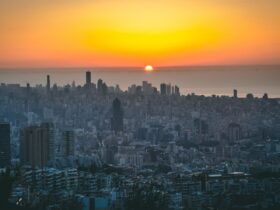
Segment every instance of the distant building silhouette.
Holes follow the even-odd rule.
[[[86,86],[89,87],[91,83],[91,73],[92,72],[88,71],[86,73]]]
[[[142,87],[138,85],[139,86],[136,86],[135,94],[137,95],[141,95],[142,93]]]
[[[175,85],[174,90],[174,94],[176,95],[180,95],[180,91],[179,87]]]
[[[252,93],[248,93],[246,96],[246,98],[251,100],[254,99],[254,95]]]
[[[41,128],[44,130],[46,137],[48,140],[48,160],[50,161],[54,159],[54,127],[53,123],[47,122],[41,124]]]
[[[111,128],[116,132],[123,131],[123,112],[120,100],[117,98],[115,98],[112,104],[112,113],[113,115],[111,121]]]
[[[101,91],[102,89],[102,94],[105,95],[107,95],[108,91],[108,87],[107,87],[106,83],[104,83],[103,82],[102,87]]]
[[[31,86],[30,88],[30,83],[27,83],[26,86],[26,91],[28,95],[30,92]]]
[[[8,123],[0,123],[0,168],[2,167],[6,167],[10,166],[11,158],[10,138],[10,124]]]
[[[238,92],[235,88],[233,91],[233,97],[236,98],[238,97]]]
[[[165,83],[161,83],[163,84],[160,84],[160,91],[161,95],[166,95],[167,93],[167,87]]]
[[[115,93],[121,93],[121,90],[118,84],[116,84],[115,89]]]
[[[171,84],[167,84],[166,87],[166,93],[167,95],[171,95],[172,91],[171,90]]]
[[[21,160],[23,164],[28,164],[32,166],[33,167],[43,167],[47,165],[54,157],[54,136],[53,127],[52,123],[44,123],[40,125],[42,126],[31,126],[26,128],[22,130],[21,135]]]
[[[51,91],[50,90],[50,85],[51,87],[50,82],[50,75],[47,75],[47,86],[46,84],[47,92]]]
[[[198,118],[194,119],[194,127],[196,134],[200,134],[204,135],[208,133],[209,127],[206,121],[204,120],[202,120]]]
[[[74,132],[72,131],[64,131],[62,135],[63,137],[63,155],[66,157],[75,155],[74,154]]]
[[[102,79],[99,79],[97,83],[97,90],[100,94],[102,91],[103,82]]]
[[[241,139],[241,126],[239,124],[235,123],[230,123],[228,127],[228,137],[230,142],[234,142]]]
[[[142,88],[144,96],[145,95],[149,95],[153,94],[153,90],[154,91],[151,83],[146,82],[148,81],[143,81],[142,84]]]

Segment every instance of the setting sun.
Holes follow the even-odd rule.
[[[232,1],[211,0],[195,1],[175,0],[171,1],[163,0],[146,1],[140,0],[106,0],[100,1],[84,0],[80,1],[68,0],[55,1],[37,0],[22,1],[18,0],[0,1],[0,68],[33,67],[104,67],[108,66],[123,67],[143,67],[150,63],[158,67],[163,66],[208,65],[278,64],[280,59],[279,39],[280,35],[279,12],[280,1],[274,0],[244,1],[238,0]]]
[[[154,70],[152,66],[151,65],[147,65],[146,67],[145,65],[145,71],[149,72]]]

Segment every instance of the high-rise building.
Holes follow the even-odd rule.
[[[30,88],[31,90],[30,85],[30,83],[27,83],[26,86],[26,91],[28,95],[30,92]]]
[[[63,155],[66,157],[75,155],[74,154],[74,132],[69,130],[65,131],[64,131],[62,135],[63,135]]]
[[[171,84],[167,84],[166,87],[166,93],[167,95],[171,95]]]
[[[242,132],[241,134],[242,130],[241,132],[241,126],[239,124],[235,123],[230,123],[228,127],[228,137],[230,142],[232,142],[240,140],[241,138]]]
[[[92,72],[88,71],[86,73],[86,85],[89,86],[90,86],[91,82],[91,73]]]
[[[247,99],[252,100],[254,99],[254,95],[252,93],[248,93],[246,96]]]
[[[208,133],[209,127],[206,121],[199,118],[195,118],[197,119],[194,119],[194,125],[195,133],[200,135],[204,135]]]
[[[23,164],[29,164],[35,167],[35,166],[42,167],[46,165],[48,160],[48,144],[47,140],[43,138],[43,133],[42,129],[38,126],[31,126],[24,129],[21,134],[21,160]]]
[[[111,128],[116,132],[123,131],[123,111],[120,100],[117,98],[115,98],[112,104],[112,113],[113,115],[111,121]]]
[[[97,90],[100,94],[102,91],[103,82],[102,79],[99,79],[97,83]]]
[[[234,89],[233,92],[233,97],[236,98],[238,97],[238,93],[236,89]]]
[[[167,89],[166,85],[167,84],[164,83],[160,84],[160,91],[161,95],[166,95],[167,91],[166,89]]]
[[[105,84],[107,83],[103,83],[102,86],[102,95],[107,95],[108,89],[107,85]]]
[[[11,156],[10,139],[10,124],[8,123],[0,123],[0,168],[3,167],[8,167],[10,164],[11,160]]]
[[[54,134],[55,136],[54,131],[54,127],[53,123],[47,122],[41,124],[41,127],[44,131],[45,137],[48,141],[48,160],[50,161],[54,159]]]
[[[141,95],[142,93],[142,87],[138,85],[139,86],[136,86],[135,94],[137,95]]]
[[[143,93],[144,95],[148,95],[153,94],[153,89],[152,84],[147,82],[148,81],[143,81],[142,83],[142,87]]]
[[[266,93],[264,93],[263,98],[265,100],[269,99],[268,98],[268,94]]]
[[[47,86],[46,84],[47,92],[51,91],[50,90],[50,75],[47,75]]]
[[[44,123],[40,125],[42,126],[31,126],[23,129],[21,133],[21,160],[23,164],[28,164],[33,166],[34,167],[42,167],[46,166],[49,162],[53,160],[54,156],[54,139],[53,124],[51,123]]]
[[[115,89],[115,93],[121,93],[122,92],[121,89],[118,84],[116,84]]]
[[[180,95],[180,91],[179,87],[175,85],[174,90],[174,94],[176,95]]]

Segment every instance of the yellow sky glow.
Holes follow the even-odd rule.
[[[0,67],[63,67],[98,66],[143,66],[150,64],[154,66],[177,65],[219,65],[242,64],[277,64],[280,60],[280,15],[277,8],[280,8],[280,2],[272,0],[268,1],[262,0],[256,1],[250,0],[246,1],[236,0],[204,0],[200,1],[166,0],[83,0],[79,1],[69,0],[54,1],[40,0],[28,0],[24,3],[19,0],[12,0],[8,1],[0,0]]]

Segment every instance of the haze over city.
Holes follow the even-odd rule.
[[[280,210],[280,17],[280,1],[275,0],[113,0],[0,0],[0,210]]]

